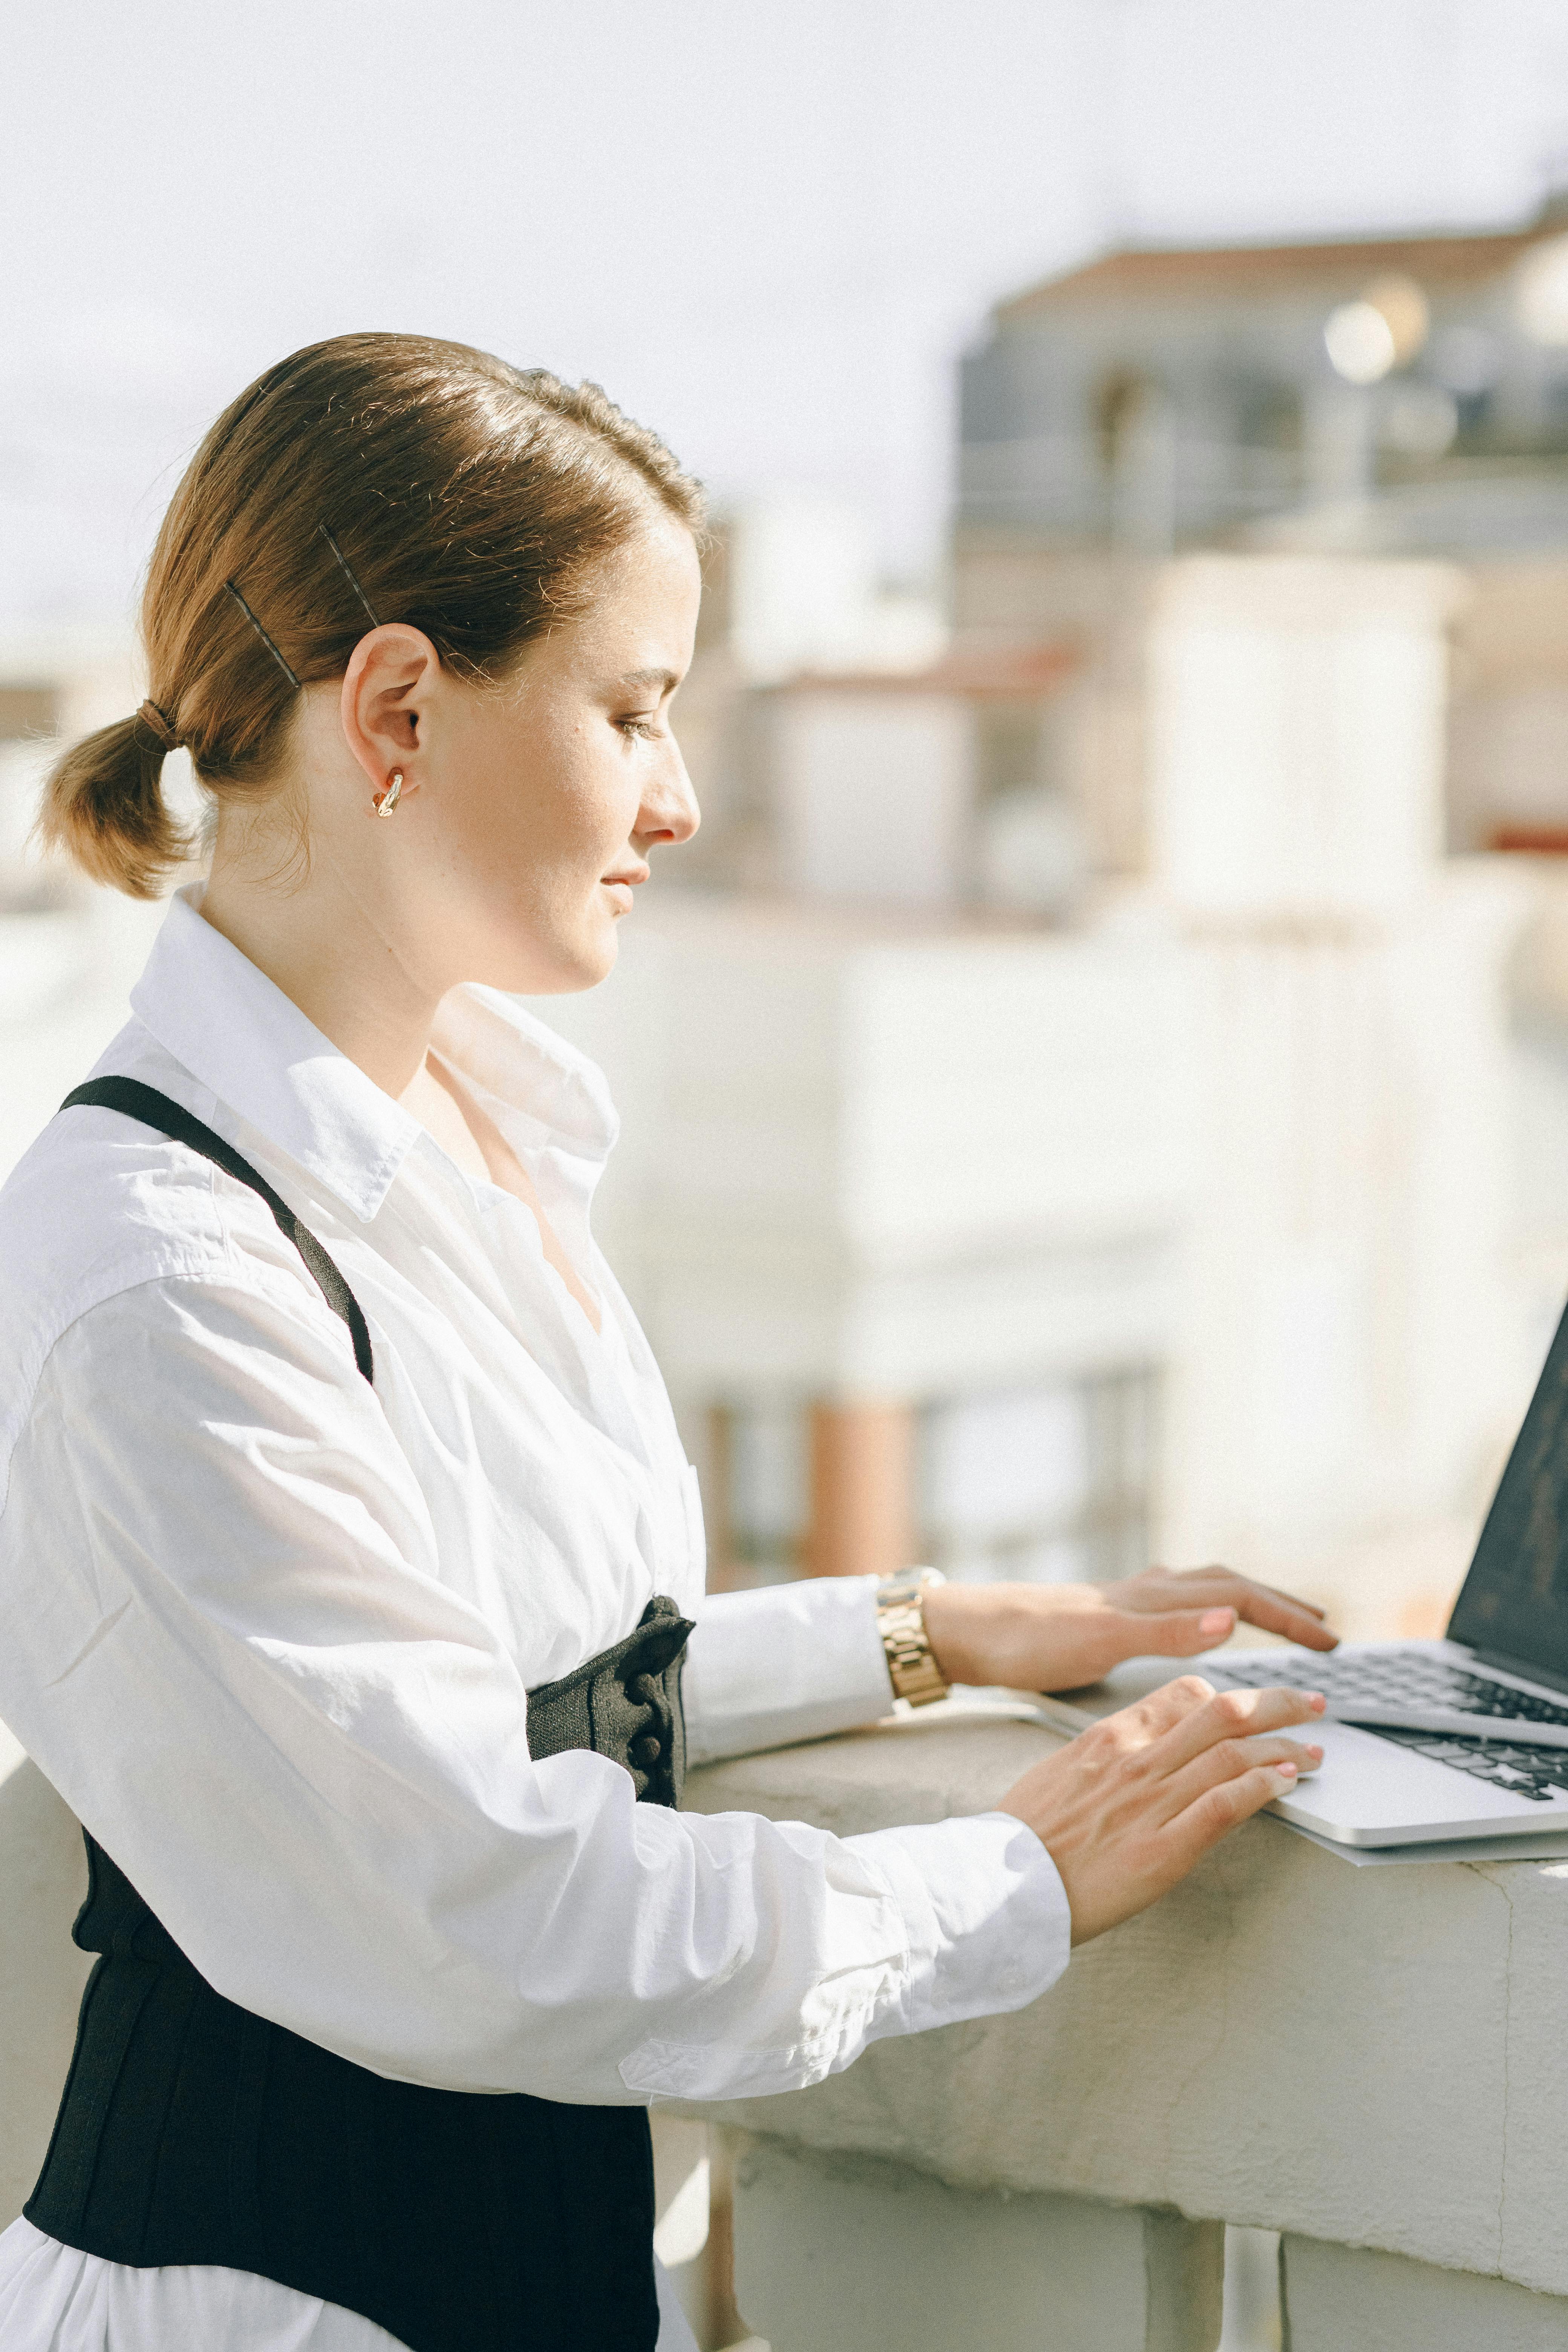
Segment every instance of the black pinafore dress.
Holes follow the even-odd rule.
[[[45,2165],[25,2216],[53,2239],[119,2264],[212,2264],[254,2273],[364,2315],[414,2352],[655,2352],[659,2326],[652,2266],[653,2181],[648,2122],[642,2108],[563,2105],[525,2095],[452,2092],[392,2082],[230,2003],[199,1975],[110,1858],[86,1834],[90,1891],[72,1931],[78,1946],[100,1955],[84,1993],[75,2052]],[[528,1743],[533,1758],[587,1748],[623,1765],[642,1801],[677,1805],[685,1765],[679,1669],[690,1626],[669,1599],[655,1597],[634,1633],[560,1680],[529,1693]],[[216,1134],[153,1087],[110,1077],[79,1087],[66,1101],[115,1108],[188,1146],[258,1192],[352,1334],[360,1373],[374,1373],[365,1319],[336,1265],[264,1179]]]

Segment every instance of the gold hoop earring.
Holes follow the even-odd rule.
[[[393,771],[385,789],[374,796],[374,808],[375,815],[382,818],[389,817],[398,804],[404,783],[403,771]]]

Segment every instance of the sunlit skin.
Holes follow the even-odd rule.
[[[671,519],[650,516],[645,529],[597,569],[585,613],[531,644],[506,681],[479,688],[453,676],[422,632],[397,623],[373,629],[357,646],[342,679],[303,690],[276,793],[249,808],[223,806],[203,911],[342,1052],[420,1120],[467,1173],[499,1183],[525,1201],[539,1221],[546,1254],[596,1328],[598,1306],[559,1245],[528,1176],[496,1129],[428,1049],[437,1010],[450,989],[471,981],[536,996],[594,987],[615,965],[618,930],[657,847],[684,842],[698,829],[699,809],[669,721],[669,704],[689,665],[701,583],[692,536]],[[405,779],[393,814],[376,817],[374,802],[396,772]]]
[[[651,507],[639,529],[585,582],[586,607],[529,646],[507,678],[478,686],[455,677],[420,631],[398,623],[373,628],[356,646],[343,677],[301,692],[273,793],[247,805],[223,805],[203,911],[371,1079],[406,1108],[466,1173],[510,1190],[537,1218],[546,1255],[596,1329],[599,1305],[552,1230],[526,1170],[430,1044],[442,998],[468,982],[533,996],[589,989],[605,979],[653,854],[690,839],[700,813],[671,724],[671,704],[690,663],[700,590],[698,551],[685,525]],[[1156,1898],[1218,1837],[1312,1768],[1320,1751],[1282,1736],[1321,1708],[1300,1692],[1215,1694],[1191,1676],[1048,1757],[1001,1801],[1043,1838],[1063,1873],[1079,1941]],[[928,1593],[925,1620],[937,1661],[949,1681],[1040,1689],[1078,1687],[1132,1654],[1192,1655],[1224,1640],[1239,1618],[1320,1649],[1333,1646],[1316,1609],[1215,1568],[1178,1576],[1160,1570],[1109,1587],[945,1586]],[[395,772],[404,778],[397,806],[383,819],[374,806]]]

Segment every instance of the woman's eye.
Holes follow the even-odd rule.
[[[624,718],[616,722],[622,731],[631,737],[643,740],[650,740],[658,731],[655,714],[646,714]]]

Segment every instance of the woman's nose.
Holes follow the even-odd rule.
[[[682,756],[677,747],[657,787],[649,791],[639,813],[635,840],[638,846],[660,842],[677,845],[689,840],[700,827],[700,810]]]

